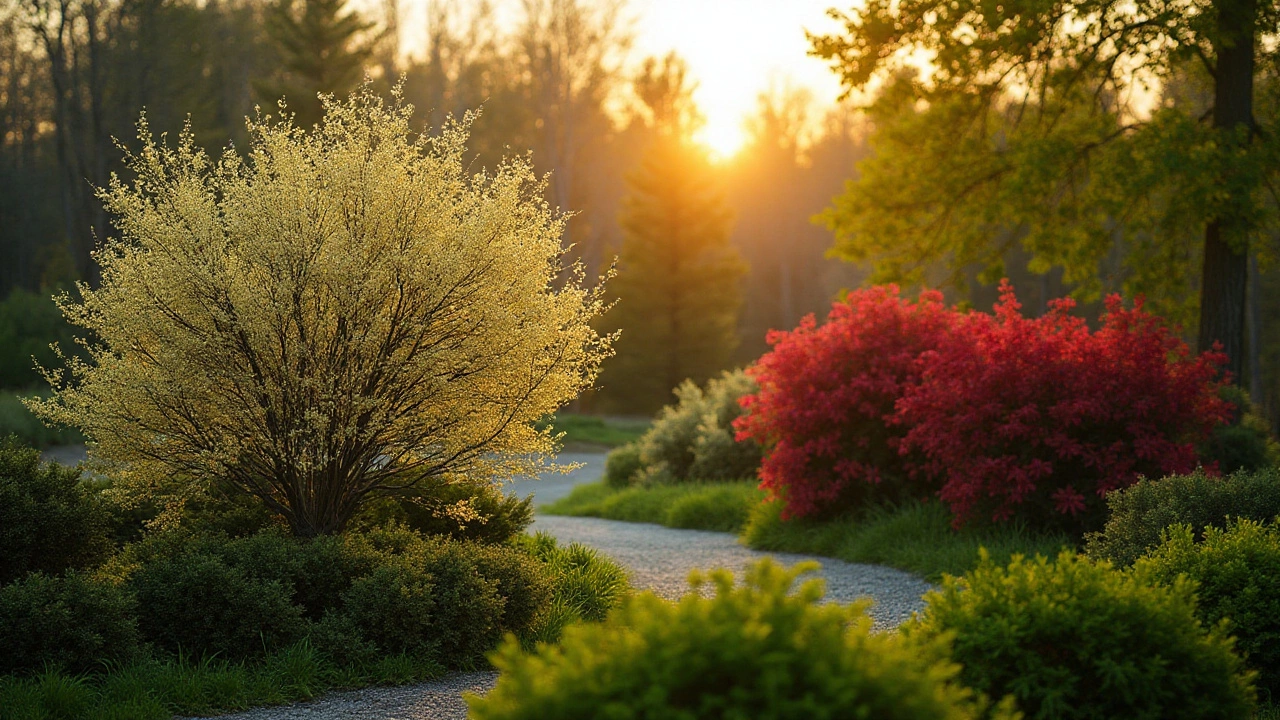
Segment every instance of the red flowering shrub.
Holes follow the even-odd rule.
[[[1140,475],[1156,477],[1192,471],[1197,464],[1196,445],[1229,418],[1231,406],[1218,396],[1224,354],[1213,352],[1197,356],[1158,318],[1143,312],[1141,299],[1133,309],[1125,309],[1116,295],[1107,299],[1102,329],[1092,333],[1083,321],[1068,314],[1075,304],[1060,299],[1043,318],[1024,318],[1011,286],[1005,282],[994,315],[971,313],[961,317],[947,340],[925,359],[921,382],[906,389],[890,424],[906,432],[900,450],[920,453],[927,459],[916,471],[943,480],[940,495],[954,513],[956,524],[985,516],[997,521],[1018,517],[1036,525],[1078,530],[1101,524],[1104,493],[1132,484]]]
[[[921,354],[937,347],[956,322],[957,315],[943,306],[940,292],[924,292],[918,303],[900,298],[896,285],[854,291],[845,301],[835,303],[826,323],[819,327],[811,315],[794,331],[772,331],[768,339],[773,348],[747,371],[758,382],[759,391],[740,400],[748,412],[734,422],[738,440],[754,439],[767,449],[760,471],[761,487],[784,502],[783,518],[835,513],[876,497],[897,498],[928,495],[929,488],[908,485],[907,459],[899,453],[898,444],[905,430],[885,424],[904,390],[919,381]]]

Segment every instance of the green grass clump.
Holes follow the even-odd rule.
[[[555,433],[565,433],[561,441],[567,445],[580,444],[603,446],[609,448],[617,447],[636,441],[648,430],[650,423],[647,419],[637,419],[598,416],[567,413],[559,413],[553,417],[539,424],[541,428],[550,425]]]
[[[655,523],[670,527],[730,532],[737,532],[745,526],[752,508],[763,500],[764,494],[751,482],[719,482],[715,483],[689,483],[635,487],[619,490],[602,483],[579,485],[567,497],[540,509],[548,514],[598,517],[622,521]]]
[[[95,674],[71,675],[52,668],[30,677],[0,676],[0,720],[167,720],[175,715],[213,714],[310,699],[330,690],[421,681],[441,676],[445,669],[431,661],[404,655],[384,656],[365,664],[349,666],[334,665],[305,641],[270,654],[258,661],[233,663],[217,658],[193,659],[182,655],[161,659],[153,657],[126,663],[111,664]]]
[[[492,656],[502,674],[495,689],[484,697],[468,696],[472,718],[483,720],[607,718],[880,718],[886,720],[1002,718],[1011,716],[1006,706],[987,716],[985,704],[955,682],[957,668],[946,659],[942,642],[918,647],[888,633],[873,633],[863,605],[820,605],[821,582],[808,582],[792,593],[798,575],[817,567],[812,562],[788,571],[765,559],[748,570],[740,587],[724,569],[712,573],[709,581],[695,573],[691,583],[695,589],[710,583],[716,591],[712,599],[690,592],[678,603],[666,602],[649,593],[633,597],[603,623],[569,628],[558,646],[539,646],[533,654],[511,640]]]
[[[916,573],[936,583],[945,574],[959,575],[978,566],[980,548],[985,548],[995,562],[1006,562],[1015,554],[1054,554],[1071,543],[1066,536],[1031,532],[1017,525],[976,527],[953,530],[947,509],[935,501],[893,507],[870,508],[859,515],[825,521],[781,520],[781,503],[760,503],[753,507],[749,520],[742,532],[743,541],[753,549],[821,555],[853,562],[882,564]]]

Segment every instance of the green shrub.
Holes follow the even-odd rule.
[[[1220,395],[1237,407],[1230,423],[1216,426],[1210,438],[1199,449],[1200,455],[1206,463],[1216,463],[1219,471],[1226,474],[1242,471],[1256,471],[1280,464],[1280,445],[1271,434],[1269,425],[1259,408],[1254,405],[1245,391],[1237,385],[1226,385]]]
[[[611,488],[623,488],[629,486],[639,475],[644,468],[639,446],[635,443],[629,443],[611,451],[606,458],[604,483]]]
[[[1176,525],[1169,529],[1166,540],[1149,554],[1138,561],[1138,566],[1160,582],[1170,584],[1183,574],[1196,583],[1197,614],[1205,624],[1211,626],[1229,618],[1231,633],[1236,637],[1238,650],[1246,656],[1246,662],[1259,672],[1258,687],[1269,699],[1280,699],[1280,528],[1247,520],[1232,521],[1226,530],[1210,527],[1205,530],[1202,542],[1197,543],[1189,525]]]
[[[755,442],[735,443],[732,421],[744,412],[737,402],[740,397],[755,390],[754,382],[739,370],[728,371],[708,382],[705,392],[691,381],[685,381],[674,391],[679,401],[662,409],[650,429],[639,441],[639,446],[644,480],[651,482],[685,481],[690,479],[709,480],[727,480],[754,477],[760,465],[761,451]]]
[[[263,580],[210,554],[199,552],[181,552],[142,564],[128,579],[128,586],[138,597],[140,629],[144,638],[166,651],[186,653],[198,657],[218,656],[229,659],[256,657],[298,641],[307,632],[301,608],[291,602],[291,590],[277,580]]]
[[[509,495],[489,482],[454,481],[436,484],[412,496],[382,499],[369,503],[354,523],[357,528],[371,528],[394,522],[426,535],[446,536],[454,539],[492,544],[503,544],[523,532],[533,521],[532,496],[521,498]],[[465,504],[465,511],[458,508],[459,502]]]
[[[737,443],[732,422],[746,412],[739,403],[739,399],[758,390],[757,383],[744,372],[739,370],[724,373],[708,382],[703,399],[704,411],[698,427],[693,449],[694,458],[689,472],[691,477],[703,481],[714,481],[756,479],[762,458],[762,448],[753,439]]]
[[[747,525],[753,506],[763,501],[763,493],[750,482],[738,483],[722,483],[700,487],[701,491],[690,493],[676,499],[667,507],[663,524],[670,527],[726,532],[737,532]]]
[[[1107,494],[1109,515],[1102,532],[1086,534],[1086,554],[1095,559],[1107,559],[1117,566],[1127,566],[1161,542],[1161,532],[1175,524],[1188,524],[1197,535],[1209,526],[1224,528],[1229,517],[1246,518],[1266,523],[1280,514],[1280,471],[1271,468],[1251,473],[1241,472],[1224,477],[1211,476],[1201,471],[1186,475],[1169,477],[1159,480],[1144,480],[1128,488]]]
[[[1181,579],[1164,588],[1140,573],[1124,573],[1066,551],[1053,562],[1041,556],[1029,561],[1017,556],[1006,568],[986,560],[962,578],[946,578],[940,591],[926,594],[926,611],[903,628],[909,638],[933,641],[951,634],[953,659],[963,667],[959,678],[972,689],[996,698],[1012,694],[1028,719],[1125,718],[1248,718],[1254,707],[1252,676],[1235,653],[1224,627],[1205,628],[1196,617],[1192,583]]]
[[[872,634],[862,606],[819,605],[821,583],[807,582],[795,595],[788,595],[798,573],[814,566],[787,571],[767,560],[747,570],[745,586],[736,588],[728,571],[713,572],[714,599],[690,593],[675,605],[647,593],[630,599],[604,623],[568,627],[560,644],[525,654],[518,643],[508,642],[491,658],[502,673],[495,689],[483,697],[469,696],[472,717],[481,720],[607,718],[746,718],[751,717],[982,718],[982,706],[952,680],[957,669],[942,659],[937,645],[923,650],[906,646],[894,635]],[[695,574],[695,589],[706,583]]]
[[[0,674],[36,672],[48,665],[77,673],[97,668],[102,661],[127,659],[138,651],[138,636],[134,616],[133,598],[119,586],[72,571],[59,577],[35,573],[0,588]]]
[[[108,536],[109,517],[98,498],[81,485],[79,471],[51,463],[41,463],[39,453],[9,437],[0,442],[0,585],[35,571],[57,574],[68,568],[85,568],[105,558],[113,548]]]

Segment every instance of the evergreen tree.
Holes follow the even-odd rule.
[[[282,58],[282,73],[274,80],[254,83],[260,100],[270,108],[280,99],[286,98],[289,111],[295,114],[295,124],[306,129],[318,122],[323,113],[318,93],[346,96],[361,82],[365,68],[383,35],[370,33],[374,25],[355,11],[343,11],[347,0],[279,0],[267,13],[266,31],[277,46]]]
[[[672,54],[662,61],[648,60],[635,85],[651,140],[638,168],[627,178],[629,191],[620,217],[624,235],[617,276],[612,285],[618,301],[608,320],[623,331],[602,378],[604,404],[611,410],[650,412],[672,400],[672,390],[687,378],[701,383],[726,367],[737,344],[737,326],[741,297],[739,282],[746,269],[737,251],[729,245],[730,214],[705,150],[693,143],[690,136],[700,121],[694,106],[684,63]]]

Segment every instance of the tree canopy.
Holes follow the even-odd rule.
[[[78,427],[89,440],[91,456],[131,489],[171,500],[226,486],[255,495],[303,536],[339,532],[367,497],[411,492],[417,484],[463,474],[473,481],[535,470],[554,447],[553,438],[533,425],[589,386],[609,345],[589,325],[601,307],[600,290],[562,279],[562,217],[551,211],[525,160],[507,161],[491,174],[470,172],[464,159],[466,125],[449,125],[438,136],[410,136],[408,105],[386,106],[366,88],[344,103],[328,100],[323,122],[313,133],[267,117],[250,122],[250,151],[244,159],[230,149],[214,162],[184,133],[175,149],[156,142],[141,123],[142,150],[126,159],[135,181],[114,180],[100,194],[120,231],[97,255],[103,269],[101,287],[80,286],[82,302],[63,296],[62,311],[90,336],[88,360],[69,359],[66,372],[47,372],[56,394],[30,405],[43,419]]]
[[[1199,321],[1201,350],[1221,341],[1238,378],[1244,357],[1245,288],[1249,253],[1266,256],[1277,225],[1280,151],[1275,110],[1280,6],[1265,0],[1140,0],[1136,2],[1039,0],[869,0],[863,9],[831,14],[845,25],[842,33],[812,38],[814,54],[829,60],[850,91],[879,91],[868,109],[874,124],[873,157],[860,164],[861,175],[822,217],[837,236],[836,253],[848,259],[872,261],[875,280],[961,284],[975,266],[984,282],[998,280],[1012,248],[1026,250],[1031,270],[1042,274],[1056,267],[1082,299],[1097,299],[1105,289],[1147,294],[1156,308],[1184,322]]]

